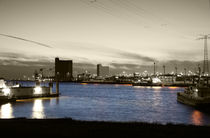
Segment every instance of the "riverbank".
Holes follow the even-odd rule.
[[[171,124],[163,125],[159,124],[141,123],[131,122],[127,123],[115,122],[105,122],[83,121],[77,121],[70,119],[31,119],[19,118],[17,119],[0,119],[0,124],[1,136],[5,136],[10,137],[8,136],[35,137],[42,136],[64,137],[68,136],[77,137],[131,137],[147,137],[151,136],[158,137],[184,137],[188,136],[191,137],[195,137],[210,136],[209,129],[210,131],[210,126],[204,126],[182,125],[175,125]]]
[[[60,81],[60,83],[72,83],[85,85],[88,84],[106,84],[121,85],[136,86],[149,86],[153,87],[154,86],[169,87],[182,87],[195,86],[196,84],[191,83],[193,82],[187,83],[182,82],[166,83],[157,84],[145,83],[140,83],[126,82],[110,81],[100,81],[94,80],[96,81]],[[17,80],[12,80],[10,81],[19,82],[35,82],[33,81],[29,80],[31,81],[21,80],[23,81]],[[43,84],[45,84],[44,81]]]

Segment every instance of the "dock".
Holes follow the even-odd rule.
[[[39,83],[34,86],[27,87],[23,86],[14,87],[10,86],[10,87],[5,85],[4,87],[0,88],[0,104],[2,104],[10,102],[16,102],[16,100],[27,99],[39,98],[50,97],[59,97],[60,93],[59,92],[59,82],[56,82],[56,92],[52,92],[52,83],[49,83],[49,86],[41,86],[40,83]]]

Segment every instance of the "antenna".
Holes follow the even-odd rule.
[[[203,39],[204,41],[204,54],[203,69],[203,74],[204,76],[208,76],[209,72],[208,57],[208,49],[207,40],[210,39],[210,34],[206,34],[208,35],[200,35],[203,36],[197,39],[199,40]]]

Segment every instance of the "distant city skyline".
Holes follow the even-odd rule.
[[[171,61],[176,61],[172,66],[179,64],[179,68],[183,68],[186,66],[185,62],[191,63],[190,68],[196,67],[198,62],[203,60],[203,40],[196,40],[200,34],[210,34],[210,7],[209,0],[131,0],[98,0],[94,1],[88,0],[38,0],[34,1],[24,0],[0,0],[0,16],[1,20],[0,27],[0,34],[21,38],[20,40],[0,35],[0,53],[1,69],[12,71],[12,67],[25,68],[35,67],[39,68],[44,63],[53,62],[55,57],[72,60],[81,65],[88,70],[90,65],[102,64],[110,66],[110,71],[115,69],[135,71],[142,70],[141,66],[151,66],[154,61],[159,63],[160,67],[163,64],[170,64]],[[28,40],[23,42],[21,39]],[[20,69],[21,76],[23,71]],[[43,46],[37,44],[43,44]]]
[[[54,62],[42,61],[38,62],[17,62],[14,64],[18,64],[20,65],[15,65],[9,64],[0,66],[0,76],[7,79],[33,79],[33,77],[35,70],[39,72],[41,68],[44,76],[54,76],[55,66]],[[165,66],[165,73],[168,74],[175,73],[176,71],[176,66],[177,68],[177,73],[180,74],[180,73],[184,74],[186,68],[186,73],[198,73],[198,66],[200,66],[201,68],[202,62],[196,62],[182,61],[184,62],[176,61],[171,61],[169,62],[165,62],[159,63],[161,62],[156,62],[156,73],[160,74],[161,72],[163,75],[164,71],[163,66]],[[153,64],[151,65],[144,65],[126,64],[114,63],[109,66],[109,74],[110,76],[117,75],[138,73],[143,74],[147,73],[146,74],[150,75],[154,73],[154,68]],[[73,76],[75,77],[79,74],[87,72],[93,74],[97,75],[97,66],[96,64],[86,63],[74,63],[74,60],[73,62]]]

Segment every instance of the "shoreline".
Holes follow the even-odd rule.
[[[86,136],[95,137],[130,137],[141,136],[146,137],[150,136],[159,137],[177,137],[190,136],[195,137],[210,136],[209,129],[210,131],[210,126],[197,126],[193,125],[175,124],[164,124],[166,125],[155,123],[131,122],[114,122],[92,121],[86,121],[72,120],[71,118],[53,119],[35,119],[17,118],[12,119],[0,119],[0,123],[1,135],[10,136],[28,136],[32,137],[43,136],[57,136],[62,137],[66,136],[79,137],[88,137]]]
[[[188,83],[173,83],[157,84],[144,84],[146,83],[141,84],[129,82],[115,82],[107,81],[101,82],[103,81],[80,81],[82,82],[78,81],[60,81],[60,83],[72,83],[85,85],[88,84],[93,84],[97,85],[98,84],[102,84],[102,85],[104,84],[113,85],[111,84],[116,85],[120,85],[135,86],[141,86],[145,87],[143,86],[154,87],[188,87],[193,85],[193,86],[196,84]],[[28,80],[9,80],[12,81],[28,82],[34,82],[36,81]],[[54,83],[56,82],[54,81],[53,81]],[[45,83],[44,81],[43,83]]]

